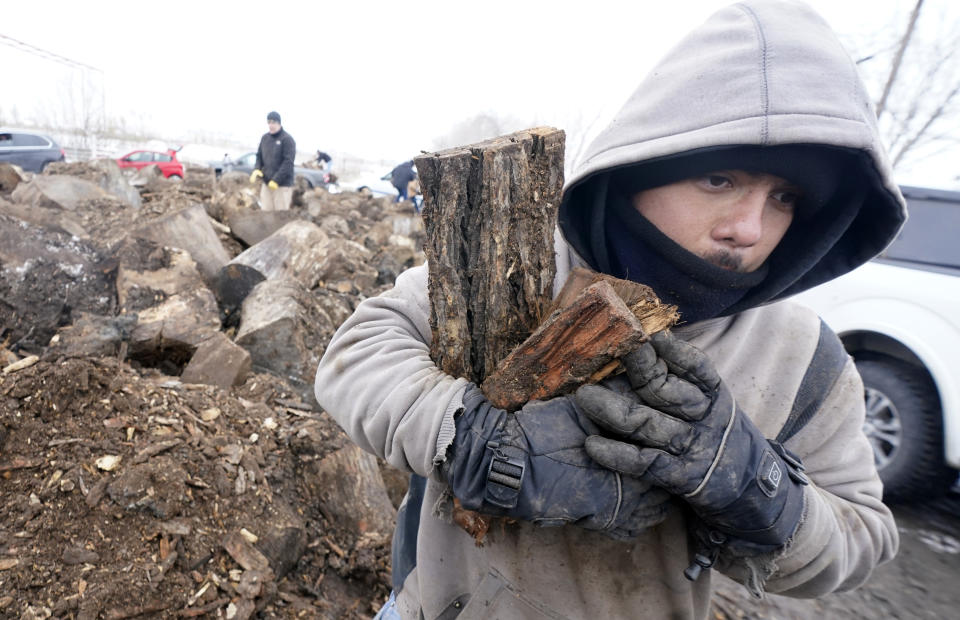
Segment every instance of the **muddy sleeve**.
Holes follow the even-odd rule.
[[[440,476],[435,466],[442,462],[455,430],[453,414],[462,404],[462,397],[468,381],[450,376],[438,369],[429,356],[430,329],[426,265],[402,273],[394,288],[380,296],[363,301],[352,316],[338,329],[320,361],[315,382],[315,394],[318,402],[362,449],[374,453],[395,467],[424,476]]]
[[[793,537],[782,552],[772,557],[734,561],[723,571],[756,592],[761,590],[801,598],[817,597],[832,592],[850,590],[864,583],[876,566],[893,558],[900,542],[891,511],[882,502],[882,485],[874,465],[872,449],[862,430],[864,419],[863,385],[851,358],[818,413],[786,446],[801,457],[811,482],[804,490],[804,515]]]

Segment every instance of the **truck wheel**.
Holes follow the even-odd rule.
[[[884,500],[901,501],[933,497],[945,491],[958,474],[945,465],[943,458],[944,450],[941,407],[935,385],[923,371],[905,362],[886,356],[857,357],[856,364],[864,383],[866,411],[864,430],[871,444],[879,474],[884,484]]]

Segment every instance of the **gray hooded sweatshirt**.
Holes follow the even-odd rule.
[[[804,488],[804,513],[799,527],[786,546],[769,555],[740,557],[724,551],[715,567],[758,594],[764,591],[811,598],[863,584],[875,566],[894,557],[898,544],[897,529],[882,496],[870,446],[861,429],[864,417],[863,387],[852,360],[812,311],[780,299],[847,272],[881,251],[893,239],[905,218],[904,204],[879,141],[871,105],[851,61],[823,20],[802,3],[755,0],[722,9],[678,45],[645,80],[606,131],[596,139],[565,187],[558,234],[556,292],[572,268],[587,263],[584,227],[589,227],[591,185],[609,172],[689,152],[732,145],[814,144],[846,153],[845,190],[789,231],[782,244],[789,252],[772,258],[768,277],[721,317],[681,326],[674,331],[710,356],[742,409],[768,438],[778,438],[802,459],[812,484]],[[662,523],[627,543],[570,525],[544,529],[525,522],[491,530],[483,547],[449,519],[451,496],[439,470],[455,433],[454,420],[468,381],[442,373],[431,360],[426,266],[402,273],[392,290],[363,302],[337,332],[321,360],[314,385],[317,399],[358,445],[398,468],[427,479],[421,495],[402,506],[397,535],[414,542],[415,557],[405,558],[396,604],[403,618],[535,618],[707,618],[711,588],[709,571],[692,583],[682,575],[693,554],[686,514],[678,500]]]

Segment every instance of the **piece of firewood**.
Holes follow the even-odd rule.
[[[549,312],[555,269],[553,238],[563,180],[564,132],[553,128],[539,127],[471,145],[425,155],[415,158],[424,199],[423,215],[428,239],[424,249],[428,260],[432,334],[431,357],[444,372],[480,383],[512,349],[525,340]]]
[[[324,269],[329,247],[329,238],[319,227],[307,220],[294,220],[284,225],[268,236],[232,259],[217,271],[214,290],[222,309],[229,314],[233,315],[256,285],[265,280],[275,280],[291,278],[299,281],[311,289],[318,281],[320,272]]]
[[[424,195],[425,247],[429,268],[431,359],[446,373],[482,384],[504,360],[503,373],[482,386],[489,398],[494,391],[493,403],[514,410],[533,398],[545,398],[574,389],[586,381],[598,381],[617,366],[616,357],[635,347],[650,333],[675,322],[675,308],[666,312],[667,319],[647,307],[662,307],[649,288],[585,271],[574,271],[555,305],[551,302],[555,269],[553,238],[563,180],[564,132],[549,128],[536,128],[476,144],[415,158]],[[493,518],[455,506],[456,521],[481,544]],[[566,312],[562,309],[598,280],[604,280],[577,302],[582,305]],[[527,340],[549,315],[552,321]],[[504,362],[519,345],[520,350]]]
[[[195,205],[141,224],[132,232],[135,237],[151,240],[159,244],[186,250],[196,263],[204,280],[209,283],[214,281],[219,270],[230,260],[217,235],[202,205]]]
[[[578,294],[590,285],[600,281],[607,282],[630,309],[639,321],[644,331],[648,336],[673,326],[680,319],[676,306],[663,304],[651,288],[643,284],[621,279],[584,268],[573,268],[564,285],[554,301],[554,311],[572,303]],[[588,383],[595,383],[623,368],[618,360],[613,360],[591,376]]]
[[[530,400],[548,398],[573,391],[612,361],[640,346],[648,336],[635,316],[609,283],[601,280],[585,288],[569,305],[553,313],[529,338],[510,354],[482,384],[482,390],[489,400],[498,407],[514,411]]]

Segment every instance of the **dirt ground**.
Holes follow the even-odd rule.
[[[714,599],[714,615],[717,620],[747,619],[756,620],[809,620],[894,618],[939,620],[960,617],[960,492],[955,492],[942,499],[922,504],[892,506],[900,535],[900,551],[893,561],[878,568],[866,585],[851,592],[831,595],[815,600],[801,600],[772,595],[761,601],[754,600],[740,585],[725,579],[718,579]]]
[[[45,618],[213,617],[216,611],[247,604],[267,617],[367,618],[389,589],[389,538],[358,536],[339,530],[328,517],[304,467],[347,444],[347,439],[330,419],[299,403],[291,390],[272,375],[256,374],[230,392],[212,386],[184,385],[152,369],[137,370],[114,359],[58,359],[0,377],[0,607],[0,617]],[[257,537],[255,547],[268,559],[269,567],[248,559],[231,542],[241,531]]]

